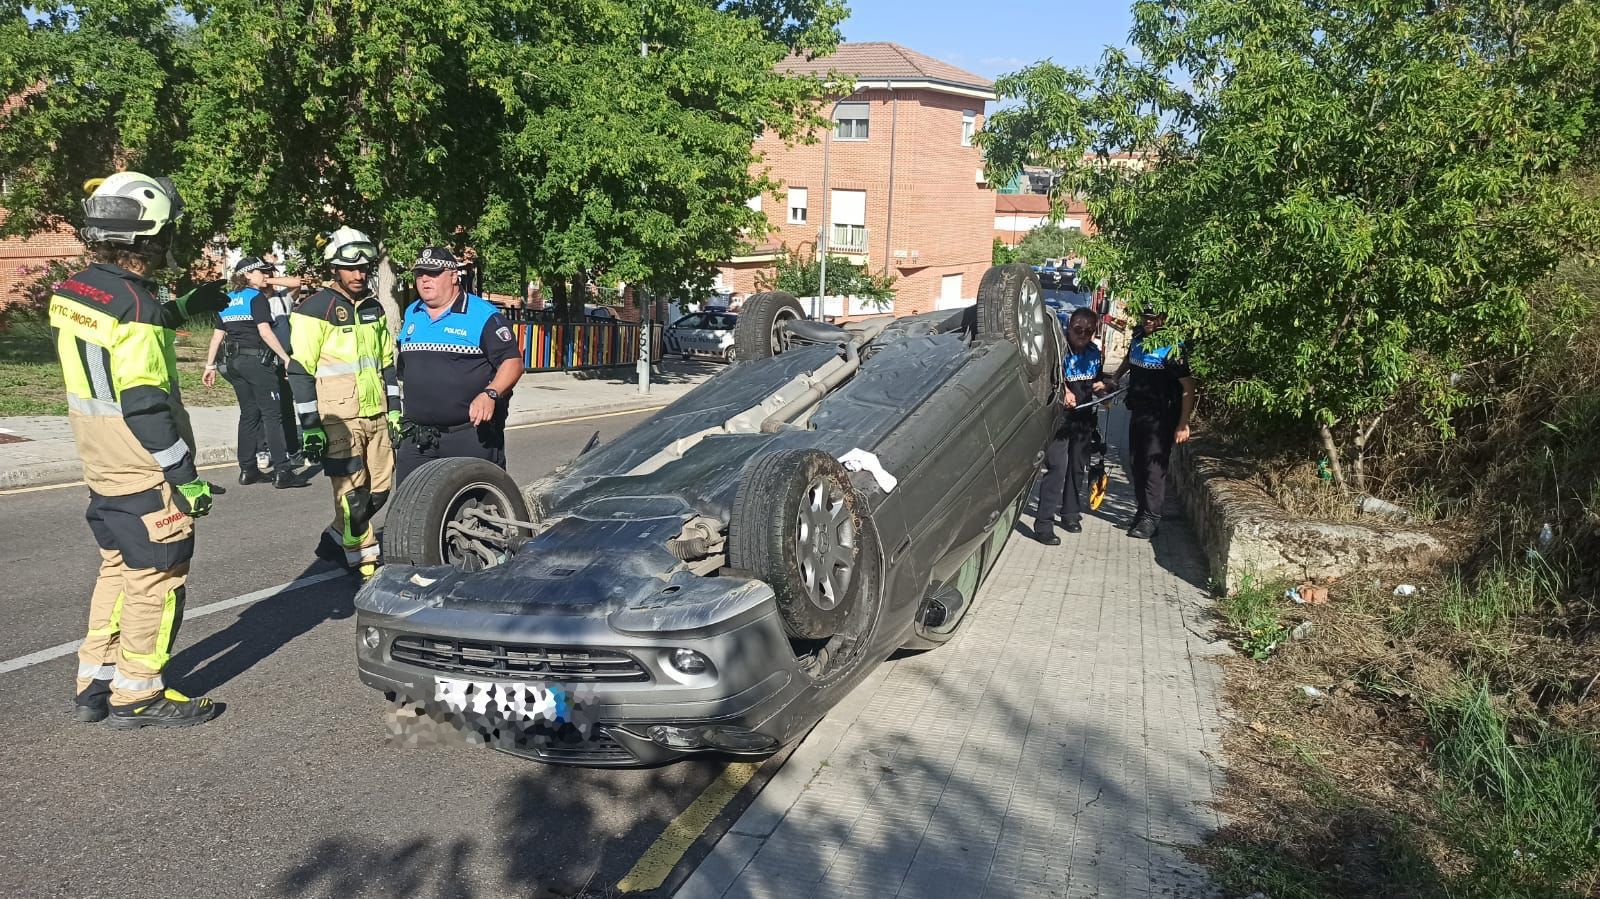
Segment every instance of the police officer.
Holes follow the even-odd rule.
[[[335,509],[333,524],[320,536],[317,556],[346,565],[368,579],[376,570],[380,549],[371,523],[388,498],[393,484],[393,432],[399,428],[399,389],[395,364],[395,345],[383,308],[369,289],[370,270],[378,255],[377,247],[365,233],[343,226],[329,237],[323,256],[333,273],[333,286],[319,290],[301,304],[291,316],[291,350],[289,374],[303,436],[303,450],[308,462],[321,460],[334,488]]]
[[[202,381],[209,387],[215,384],[220,349],[221,373],[235,390],[239,405],[236,458],[240,467],[239,483],[246,486],[266,479],[257,465],[256,448],[265,440],[276,488],[306,487],[309,482],[295,475],[290,462],[283,428],[279,368],[288,364],[288,352],[273,330],[267,279],[268,266],[258,256],[242,258],[234,269],[235,278],[243,282],[242,288],[228,293],[229,305],[219,312]]]
[[[90,495],[87,518],[103,559],[91,598],[88,632],[78,651],[75,718],[88,723],[107,719],[116,728],[179,727],[205,723],[221,710],[210,699],[185,697],[162,679],[183,615],[186,579],[194,549],[194,520],[211,510],[212,486],[199,478],[195,467],[193,432],[179,393],[172,328],[192,314],[218,311],[226,300],[218,283],[163,306],[146,274],[171,262],[170,246],[183,203],[171,180],[125,171],[89,183],[82,237],[96,261],[54,288],[48,312],[68,398],[68,414]]]
[[[1147,540],[1155,535],[1163,510],[1167,475],[1173,446],[1188,441],[1190,419],[1195,403],[1195,382],[1180,346],[1152,347],[1150,338],[1166,325],[1166,314],[1145,311],[1132,334],[1127,355],[1117,374],[1118,381],[1128,376],[1125,401],[1130,414],[1129,439],[1131,474],[1137,502],[1135,515],[1130,524],[1129,536]]]
[[[1062,399],[1067,414],[1047,449],[1045,473],[1040,486],[1037,514],[1033,529],[1036,540],[1046,545],[1058,545],[1062,541],[1054,532],[1053,524],[1059,509],[1064,530],[1079,534],[1087,490],[1087,465],[1096,414],[1094,408],[1083,408],[1106,389],[1102,351],[1093,341],[1098,317],[1090,308],[1079,307],[1071,313],[1066,327],[1068,350],[1062,361],[1064,380]]]
[[[399,481],[428,460],[444,457],[479,457],[505,468],[505,425],[511,390],[524,372],[521,352],[511,327],[492,303],[462,289],[457,260],[447,247],[424,248],[413,267],[419,299],[407,308],[398,341],[401,379],[404,383],[404,422],[396,466]]]

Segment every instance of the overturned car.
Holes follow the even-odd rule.
[[[601,766],[651,765],[701,751],[763,756],[807,731],[878,663],[900,648],[930,648],[952,637],[1011,532],[1059,419],[1060,331],[1043,305],[1037,276],[1024,264],[989,269],[972,308],[835,325],[806,320],[798,301],[784,293],[759,294],[746,301],[735,332],[739,362],[608,444],[591,448],[553,474],[521,491],[502,470],[477,460],[441,459],[416,470],[394,496],[383,540],[388,563],[356,597],[359,674],[365,683],[399,699],[463,710],[503,750],[548,762]]]

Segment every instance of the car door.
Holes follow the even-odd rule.
[[[699,328],[703,321],[704,313],[694,313],[684,316],[672,323],[668,328],[665,335],[668,348],[675,353],[684,354],[698,350],[692,341],[695,330]]]

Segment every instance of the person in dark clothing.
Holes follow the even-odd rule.
[[[214,386],[219,370],[235,391],[239,404],[237,460],[240,467],[239,484],[247,485],[269,479],[258,468],[255,449],[264,442],[268,449],[275,488],[305,487],[309,482],[295,475],[289,460],[282,417],[280,366],[285,364],[289,353],[272,330],[272,318],[267,291],[267,265],[256,257],[243,257],[233,272],[241,287],[229,293],[229,305],[219,313],[202,380],[207,387]]]
[[[425,462],[444,457],[477,457],[506,468],[505,425],[512,388],[524,372],[522,353],[511,327],[493,303],[462,289],[457,259],[446,247],[426,247],[413,266],[419,298],[406,309],[397,345],[399,374],[402,385],[403,436],[396,452],[396,485]]]
[[[1179,344],[1160,347],[1147,346],[1149,339],[1166,325],[1166,315],[1146,311],[1134,331],[1126,358],[1116,375],[1119,382],[1125,375],[1129,378],[1125,402],[1130,414],[1129,441],[1132,480],[1136,496],[1136,511],[1128,532],[1133,538],[1148,539],[1155,536],[1163,510],[1167,475],[1173,446],[1188,441],[1190,419],[1195,403],[1195,382]]]
[[[1086,468],[1095,426],[1095,409],[1083,407],[1106,390],[1102,350],[1093,342],[1098,316],[1089,308],[1077,308],[1070,316],[1066,330],[1068,347],[1062,361],[1064,381],[1062,400],[1068,412],[1047,450],[1045,473],[1040,486],[1037,514],[1033,529],[1035,539],[1046,545],[1058,545],[1061,541],[1052,528],[1059,509],[1064,529],[1070,533],[1079,533],[1088,488]]]

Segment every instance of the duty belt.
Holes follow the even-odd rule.
[[[270,350],[264,347],[259,348],[249,347],[244,347],[236,341],[225,341],[222,347],[222,356],[225,361],[241,356],[258,359],[265,363],[276,359],[276,355]]]
[[[421,424],[402,418],[402,440],[410,438],[421,452],[427,452],[437,447],[443,437],[448,434],[460,432],[478,427],[469,422],[453,426],[444,427]]]

